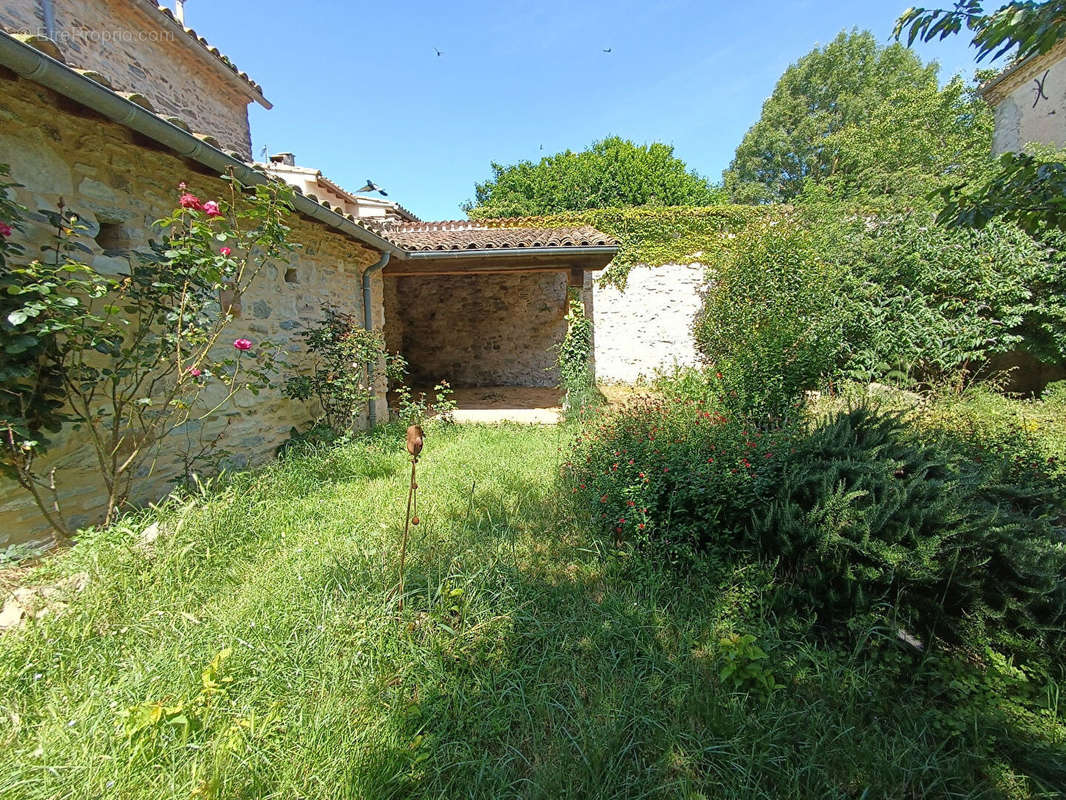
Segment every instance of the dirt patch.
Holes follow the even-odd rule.
[[[556,424],[562,420],[562,404],[563,392],[556,388],[505,386],[488,387],[467,387],[454,389],[453,399],[457,407],[454,417],[457,422],[490,424],[507,421],[525,424]],[[395,398],[390,395],[390,406],[395,407]],[[420,389],[413,392],[416,396],[424,391]],[[427,396],[432,396],[431,392],[426,391]]]
[[[88,574],[83,572],[75,574],[51,584],[31,587],[7,586],[3,589],[3,604],[0,608],[0,633],[20,627],[32,619],[59,614],[66,610],[71,599],[85,588],[88,581]],[[13,580],[15,576],[4,574],[5,581]]]

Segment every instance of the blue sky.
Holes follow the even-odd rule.
[[[186,21],[262,85],[274,110],[251,107],[254,151],[293,151],[300,165],[317,167],[342,186],[355,190],[369,177],[423,219],[463,218],[459,204],[473,196],[473,184],[488,177],[490,161],[532,160],[568,148],[579,150],[605,135],[671,143],[692,169],[717,180],[784,69],[819,43],[825,44],[844,28],[866,28],[887,43],[895,20],[909,0],[857,0],[850,2],[663,0],[659,2],[563,2],[377,1],[186,0]],[[936,58],[942,64],[942,81],[957,71],[970,78],[976,65],[964,36],[918,48],[924,59]]]

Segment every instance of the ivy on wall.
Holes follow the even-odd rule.
[[[481,218],[478,222],[497,227],[561,227],[588,225],[618,240],[619,252],[600,280],[623,289],[630,270],[636,264],[655,266],[671,263],[712,262],[725,251],[736,234],[754,224],[769,224],[789,218],[793,212],[789,206],[761,206],[722,205],[697,207],[685,206],[594,209],[563,213],[540,217],[495,219]],[[477,218],[477,209],[471,209],[470,216]]]

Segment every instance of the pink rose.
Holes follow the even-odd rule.
[[[185,192],[180,198],[179,203],[181,207],[196,210],[202,210],[203,207],[200,200],[194,195]]]
[[[194,367],[187,370],[188,374],[194,377],[200,377],[202,374],[202,370]]]
[[[178,188],[184,192],[187,188],[187,184],[183,181],[178,184]]]
[[[243,338],[239,338],[234,341],[233,345],[237,350],[242,351],[246,351],[251,349],[253,344],[249,339]]]
[[[207,201],[202,205],[202,209],[208,217],[217,217],[222,215],[222,213],[217,202],[215,201]]]
[[[219,249],[220,254],[225,257],[230,257],[232,250],[228,247],[224,246]]]
[[[7,238],[11,236],[13,232],[11,226],[5,223],[0,222],[0,236]]]

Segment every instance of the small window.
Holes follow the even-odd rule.
[[[99,231],[95,238],[98,245],[105,251],[120,251],[128,249],[130,242],[129,237],[125,229],[121,223],[109,222],[101,222],[99,226]]]
[[[295,268],[289,268],[285,270],[284,279],[286,283],[296,284],[300,282],[299,281],[297,271]]]

